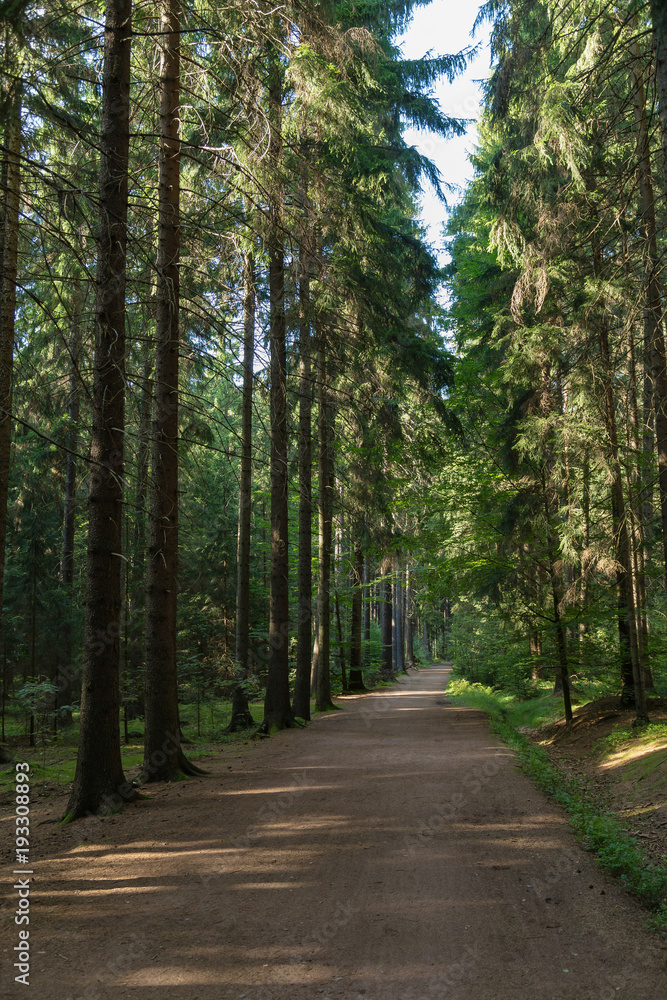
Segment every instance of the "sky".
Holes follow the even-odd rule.
[[[430,51],[434,55],[456,53],[472,43],[471,32],[480,4],[475,0],[433,0],[428,6],[417,8],[410,26],[399,42],[404,57],[411,59],[420,58]],[[476,34],[474,42],[481,42],[480,53],[467,70],[451,84],[443,79],[433,90],[444,112],[453,117],[475,119],[479,113],[481,93],[478,81],[486,79],[490,72],[490,54],[488,44],[488,24]],[[436,163],[445,182],[461,187],[472,177],[473,171],[467,157],[476,143],[476,131],[473,124],[464,136],[446,140],[432,134],[406,128],[404,134],[407,142],[415,146]],[[442,260],[445,254],[442,228],[447,216],[447,207],[439,202],[429,185],[422,194],[422,218],[428,228],[428,238]],[[447,194],[448,203],[454,204],[459,196],[456,191]]]

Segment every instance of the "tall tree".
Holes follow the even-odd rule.
[[[355,535],[353,543],[353,559],[351,571],[352,593],[352,609],[350,629],[351,640],[350,645],[349,691],[364,691],[365,687],[363,679],[362,634],[362,625],[364,593],[364,557],[362,540],[363,526],[363,519],[358,518],[355,527]]]
[[[0,637],[2,633],[1,616],[4,580],[12,421],[13,356],[14,352],[21,168],[22,111],[21,40],[15,28],[7,21],[4,26],[7,81],[2,94],[1,120],[4,126],[1,171],[2,189],[0,193]]]
[[[94,375],[92,402],[91,470],[88,503],[88,535],[85,620],[80,731],[75,777],[65,816],[71,821],[91,812],[118,808],[132,793],[124,778],[120,753],[119,707],[119,668],[122,598],[120,565],[124,459],[125,346],[125,306],[130,90],[130,59],[132,28],[132,0],[108,0],[105,15],[103,83],[100,142],[99,216],[97,239]]]
[[[244,324],[242,404],[241,427],[241,463],[239,483],[237,554],[236,633],[235,660],[237,680],[232,697],[231,717],[229,727],[232,732],[253,726],[254,722],[249,708],[247,694],[244,684],[248,676],[249,661],[251,526],[252,504],[252,433],[253,373],[256,299],[254,257],[249,251],[244,256],[244,298],[243,302]]]
[[[279,185],[271,191],[268,238],[270,319],[270,428],[271,554],[269,630],[269,656],[263,727],[266,731],[291,725],[294,717],[290,702],[288,645],[289,633],[288,464],[287,379],[286,323],[285,314],[285,267],[282,222],[282,190]],[[275,41],[271,42],[268,95],[270,128],[270,144],[269,157],[276,182],[282,173],[282,75],[278,41],[282,35],[276,14]]]
[[[172,780],[181,772],[188,774],[203,773],[185,758],[181,746],[178,706],[177,662],[178,514],[179,502],[178,481],[180,309],[179,265],[180,249],[180,73],[181,19],[180,0],[165,0],[160,13],[158,237],[156,308],[156,344],[154,378],[146,583],[146,619],[145,727],[142,778],[145,782]]]
[[[328,380],[326,332],[321,317],[316,325],[317,349],[318,408],[318,520],[319,532],[318,555],[317,624],[317,672],[316,707],[319,712],[332,708],[330,669],[331,571],[333,516],[334,471],[333,466],[333,408],[329,397],[330,389]]]
[[[313,391],[311,371],[311,320],[310,279],[311,257],[308,246],[300,250],[300,269],[299,292],[300,303],[299,350],[299,526],[298,571],[298,619],[296,672],[293,701],[294,716],[308,721],[310,716],[311,647],[312,643],[312,398]]]

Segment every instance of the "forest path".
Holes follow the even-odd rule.
[[[481,713],[442,704],[449,668],[435,665],[403,678],[393,690],[343,700],[344,710],[322,717],[304,731],[288,731],[261,742],[229,748],[211,760],[208,778],[155,789],[153,797],[108,820],[91,819],[64,829],[35,826],[31,982],[38,1000],[108,1000],[126,997],[148,1000],[537,1000],[654,1000],[665,995],[665,946],[642,929],[642,910],[582,851],[562,814],[514,766],[512,753],[493,738]],[[5,896],[3,922],[4,981],[16,930]],[[12,984],[9,996],[22,996],[22,987]]]

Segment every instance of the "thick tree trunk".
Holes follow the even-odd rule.
[[[332,538],[333,471],[331,415],[327,378],[326,351],[323,328],[318,323],[318,441],[319,461],[318,474],[319,486],[318,509],[319,530],[317,615],[318,627],[318,646],[316,707],[318,711],[325,711],[333,707],[330,682],[330,589]]]
[[[299,376],[299,538],[298,561],[298,620],[296,672],[293,703],[294,715],[305,720],[310,720],[312,610],[312,389],[311,366],[311,335],[309,258],[304,251],[302,258],[299,291],[301,310],[299,338],[300,359]]]
[[[252,492],[252,431],[253,375],[255,324],[255,286],[254,261],[251,253],[245,253],[244,258],[244,329],[241,446],[241,467],[240,471],[237,546],[236,631],[235,640],[236,685],[232,695],[232,707],[229,731],[234,732],[254,725],[244,684],[247,679],[249,663],[250,563]]]
[[[160,126],[158,195],[159,199],[156,307],[156,347],[154,380],[146,587],[146,651],[144,756],[141,779],[145,782],[173,780],[182,772],[189,774],[203,773],[186,760],[181,748],[176,661],[178,558],[178,471],[179,360],[180,156],[180,0],[165,0],[160,17]]]
[[[100,143],[99,220],[97,242],[96,334],[92,404],[91,468],[88,507],[87,579],[80,733],[75,778],[65,815],[70,821],[86,814],[116,810],[136,793],[124,779],[120,753],[119,700],[119,648],[122,601],[120,564],[124,461],[125,328],[125,295],[128,183],[131,0],[108,0],[105,17],[104,59]]]

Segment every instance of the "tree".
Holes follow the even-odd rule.
[[[270,318],[270,440],[271,517],[271,557],[268,674],[263,725],[266,731],[291,725],[293,718],[289,692],[288,634],[289,628],[288,467],[287,391],[287,361],[284,293],[285,287],[283,236],[281,226],[281,194],[280,190],[272,192],[268,237]],[[270,145],[270,161],[276,173],[280,173],[282,154],[281,122],[282,112],[282,79],[277,41],[271,44],[268,97],[271,128]]]
[[[298,620],[296,672],[293,703],[294,716],[310,721],[311,652],[312,618],[312,411],[311,332],[310,271],[312,264],[309,248],[301,250],[299,290],[301,312],[299,330],[299,513],[298,582]]]
[[[242,407],[241,430],[241,464],[239,486],[237,560],[236,629],[235,657],[238,681],[232,694],[232,710],[229,728],[232,732],[253,726],[254,721],[250,712],[244,684],[248,677],[249,661],[250,564],[251,525],[252,507],[252,435],[253,369],[255,328],[255,279],[253,254],[248,252],[244,256],[244,299],[243,303],[244,319]]]
[[[123,775],[120,752],[119,711],[119,645],[122,601],[120,564],[124,458],[125,292],[128,192],[130,57],[132,30],[132,0],[108,0],[105,15],[104,62],[100,146],[99,216],[97,247],[93,412],[90,483],[88,501],[88,541],[80,735],[74,784],[64,816],[70,821],[92,812],[117,808],[133,794]]]

